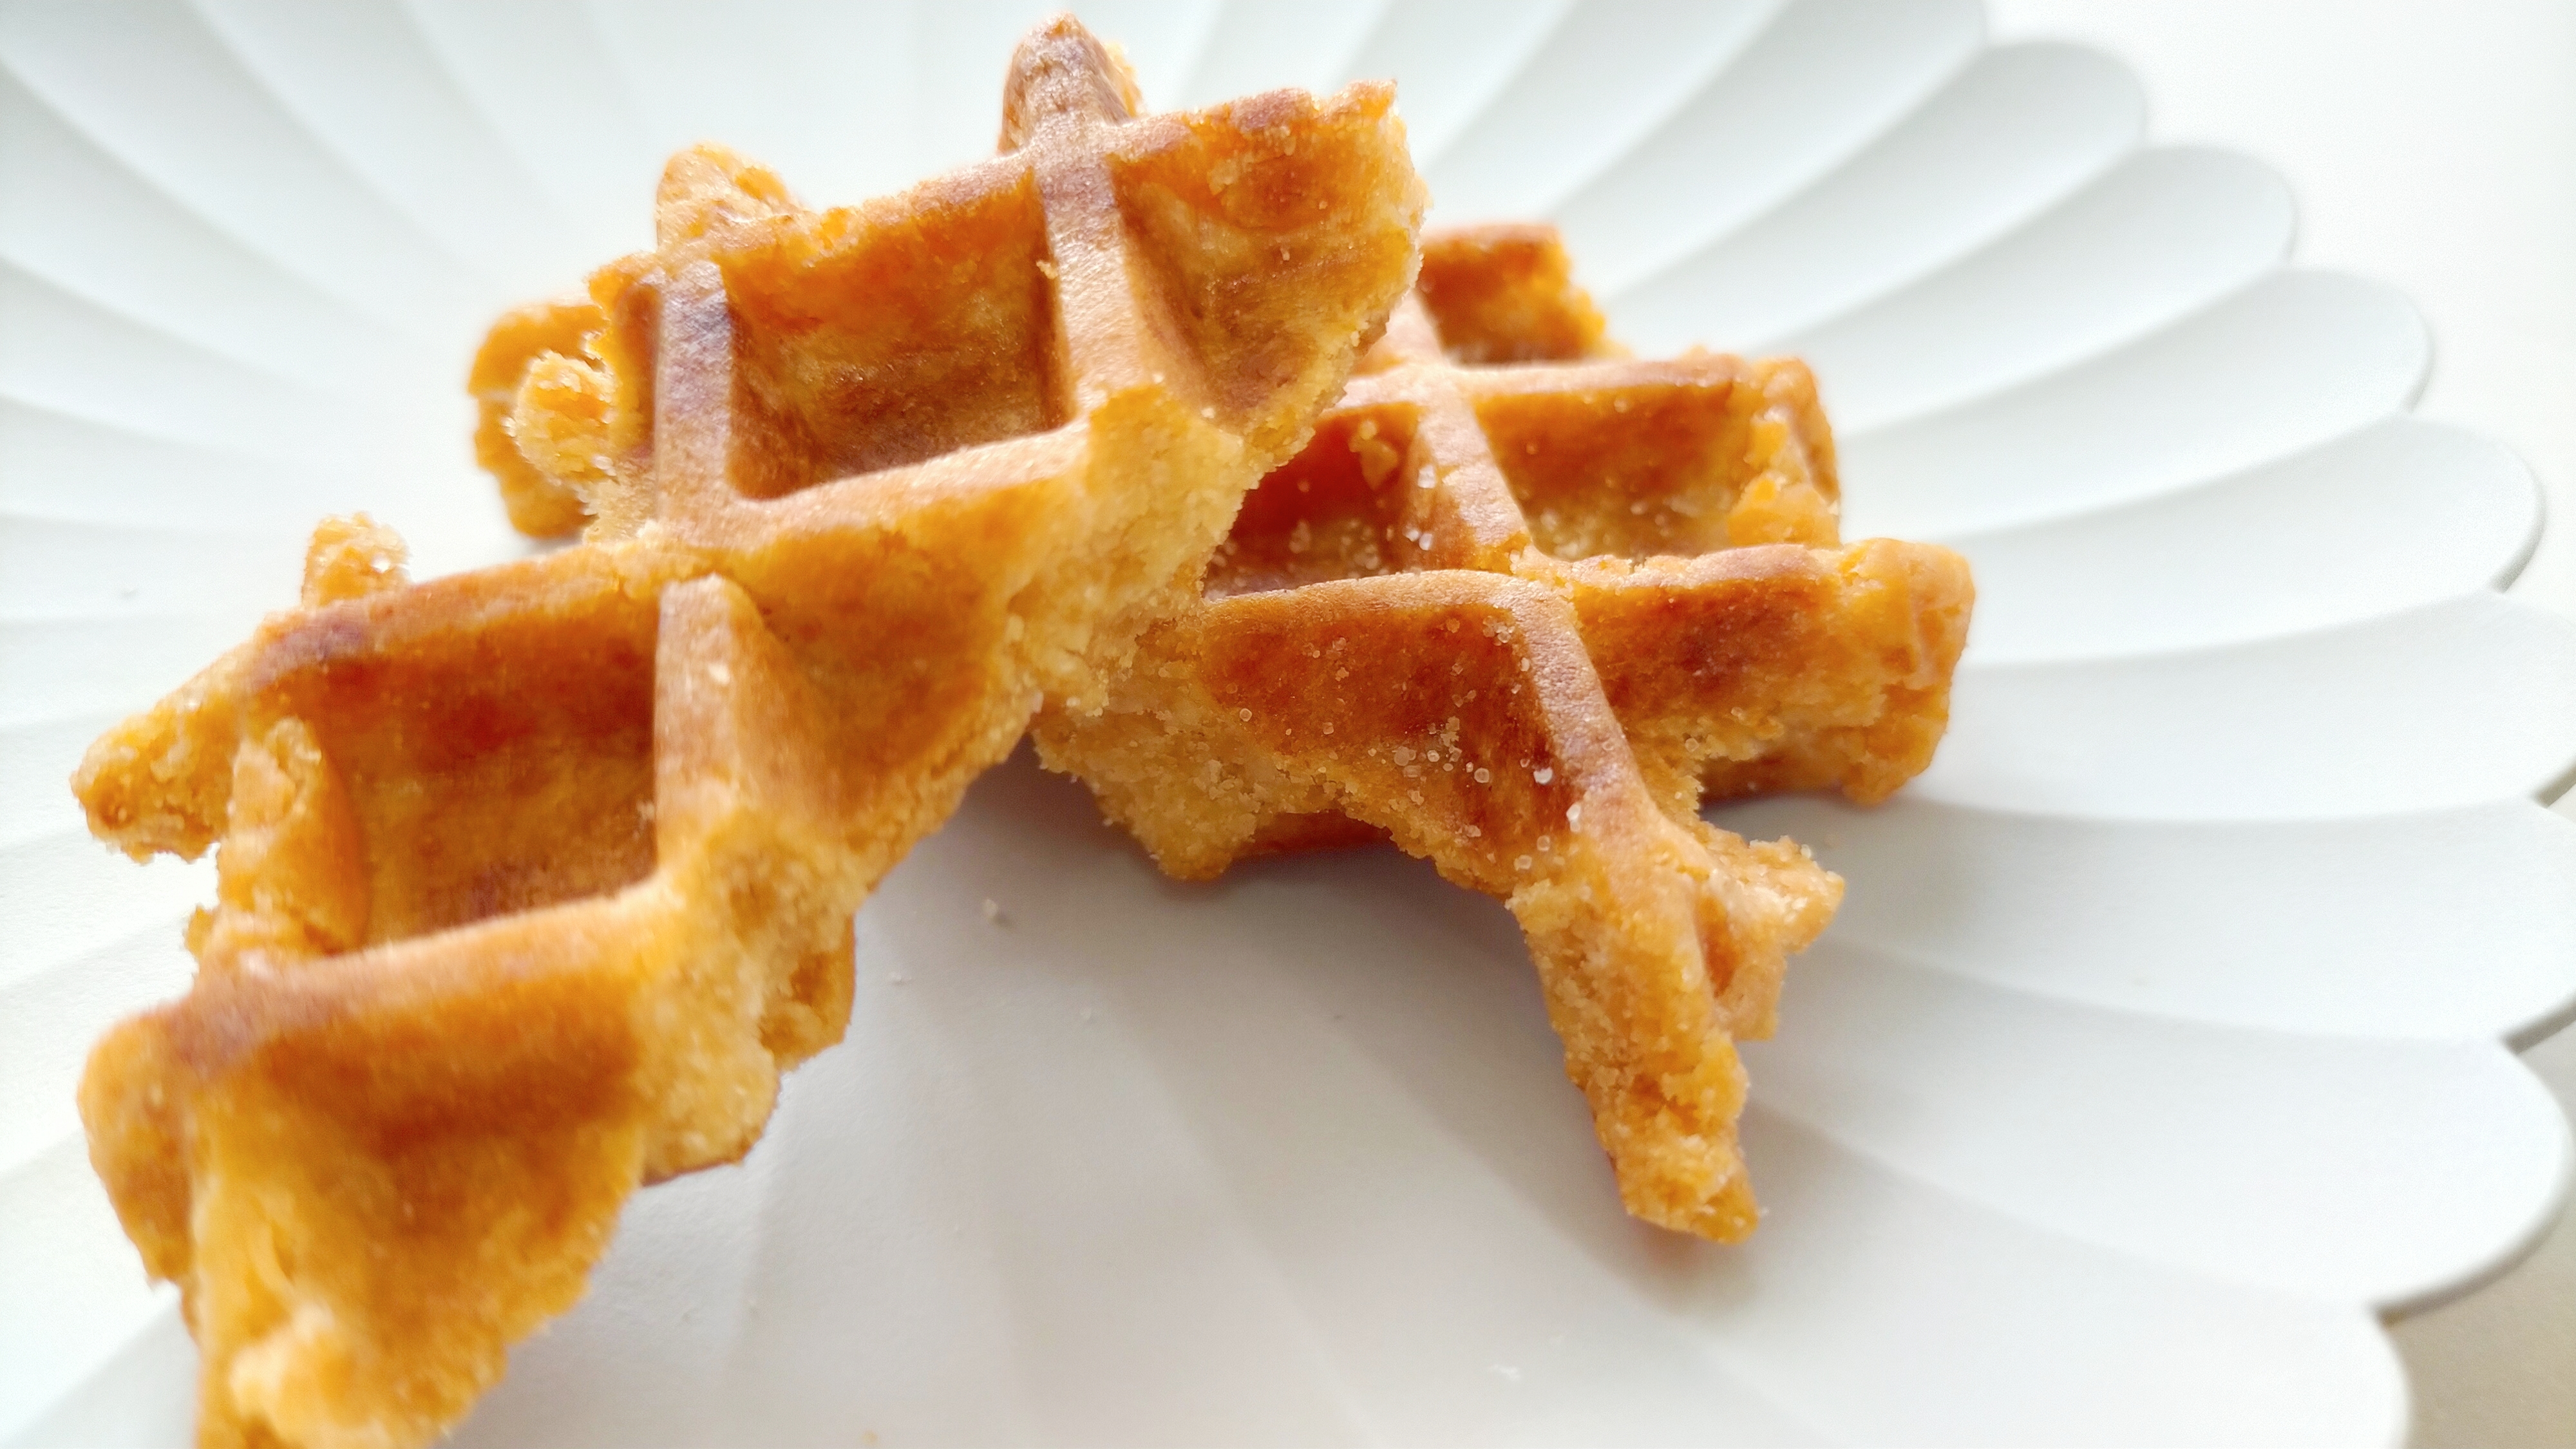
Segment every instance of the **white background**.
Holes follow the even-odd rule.
[[[2421,309],[2434,337],[2436,364],[2419,412],[2484,432],[2520,452],[2545,487],[2552,524],[2516,592],[2576,617],[2576,0],[1988,0],[1996,39],[2063,38],[2090,43],[2125,59],[2145,84],[2153,140],[2221,144],[2260,157],[2285,176],[2300,204],[2299,262],[2374,277],[2404,289]],[[2557,1232],[2519,1269],[2467,1298],[2398,1323],[2395,1334],[2417,1392],[2415,1440],[2419,1445],[2576,1446],[2576,1220],[2562,1219]],[[2576,1030],[2565,1031],[2527,1055],[2576,1114]],[[2576,816],[2576,793],[2558,807]]]

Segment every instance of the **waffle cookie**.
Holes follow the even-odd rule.
[[[217,902],[189,930],[201,970],[187,998],[115,1028],[92,1056],[80,1094],[94,1161],[152,1274],[177,1282],[202,1356],[200,1442],[409,1445],[432,1440],[502,1374],[507,1346],[576,1301],[626,1199],[640,1184],[740,1157],[761,1133],[783,1070],[839,1038],[851,1005],[851,915],[880,877],[1014,743],[1042,699],[1064,708],[1125,659],[1140,628],[1183,602],[1246,488],[1300,441],[1412,277],[1422,195],[1385,87],[1267,95],[1191,115],[1140,117],[1125,69],[1069,20],[1033,32],[1013,60],[1001,157],[858,209],[802,211],[766,173],[705,148],[676,159],[661,189],[658,250],[605,268],[589,302],[505,319],[487,356],[521,354],[510,416],[600,507],[594,541],[500,568],[410,585],[392,536],[359,521],[326,523],[309,554],[304,598],[171,697],[97,741],[74,780],[95,832],[138,857],[219,849]]]
[[[1757,1220],[1734,1134],[1745,1087],[1732,1040],[1770,1032],[1783,963],[1827,924],[1842,884],[1791,843],[1750,844],[1697,818],[1702,795],[1829,786],[1874,801],[1929,763],[1972,597],[1965,563],[1944,549],[1880,541],[1840,549],[1831,439],[1804,368],[1701,354],[1654,362],[1619,359],[1550,231],[1507,226],[1426,238],[1421,282],[1307,448],[1257,487],[1206,573],[1198,605],[1150,631],[1101,712],[1048,711],[1035,730],[1043,761],[1082,779],[1171,875],[1209,878],[1244,856],[1387,836],[1458,883],[1504,899],[1526,932],[1573,1080],[1584,1090],[1630,1211],[1663,1226],[1731,1241]]]

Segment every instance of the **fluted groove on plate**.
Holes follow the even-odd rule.
[[[651,244],[649,196],[665,156],[655,151],[582,6],[574,0],[526,0],[506,5],[449,3],[445,0],[403,0],[404,16],[463,100],[548,193],[580,249],[580,268]],[[548,289],[569,287],[581,269],[549,281]],[[834,8],[873,11],[879,6]]]
[[[2400,1303],[2531,1235],[2552,1218],[2567,1173],[2565,1132],[2549,1093],[2495,1040],[2414,1041],[2282,1034],[2194,1022],[2004,990],[1831,936],[1792,967],[1778,1037],[1745,1048],[1757,1101],[1945,1190],[2066,1236],[2212,1275],[2331,1300]],[[2472,1119],[2516,1150],[2457,1130]],[[2375,1197],[2383,1212],[2345,1210],[2356,1198]],[[2236,1231],[2211,1235],[2204,1224],[2222,1217]]]
[[[401,389],[429,370],[418,338],[362,313],[262,254],[242,246],[107,156],[0,68],[0,192],[11,200],[0,212],[0,260],[130,322],[171,333],[202,350],[328,393],[361,386]]]
[[[227,235],[359,310],[436,344],[446,343],[458,317],[485,315],[513,300],[463,262],[443,251],[316,142],[260,85],[195,13],[180,5],[103,0],[77,6],[22,5],[0,10],[0,63],[104,151]]]
[[[1195,107],[1283,86],[1299,86],[1315,92],[1330,91],[1389,8],[1388,0],[1310,0],[1293,6],[1260,3],[1256,0],[1233,0],[1219,7],[1178,94],[1178,104]]]
[[[1571,0],[1490,0],[1477,6],[1475,24],[1460,26],[1456,15],[1429,5],[1389,4],[1341,69],[1342,80],[1395,80],[1409,147],[1418,167],[1425,167],[1457,136],[1466,130],[1573,11]]]
[[[598,263],[581,247],[582,236],[443,66],[397,0],[346,0],[318,9],[263,0],[192,0],[234,59],[317,144],[403,216],[409,228],[509,289],[537,293]]]
[[[2110,166],[2134,146],[2143,118],[2143,101],[2126,69],[2095,53],[2061,45],[2022,45],[1986,50],[1909,117],[1845,164],[1727,237],[1675,261],[1605,300],[1618,335],[1649,356],[1696,344],[1741,349],[1853,307],[1951,261],[2034,217]]]
[[[115,1021],[185,992],[195,967],[183,943],[182,922],[165,918],[99,949],[32,976],[0,982],[0,1173],[13,1169],[60,1140],[81,1133],[74,1094],[89,1049]]]
[[[421,459],[341,459],[335,473],[77,415],[0,395],[0,515],[17,520],[85,524],[115,528],[204,530],[211,535],[239,531],[274,538],[298,538],[323,513],[364,504],[378,508],[416,479]],[[290,590],[263,595],[280,603],[292,596]],[[63,479],[81,479],[82,487],[65,486]]]
[[[2348,818],[2530,797],[2562,780],[2576,751],[2565,721],[2576,716],[2576,623],[2496,594],[2481,593],[2282,639],[2118,660],[1960,668],[1950,731],[1933,765],[1911,788],[1932,797],[2006,809],[2137,819]]]
[[[115,397],[123,417],[98,418],[79,407],[0,394],[0,517],[257,533],[281,551],[323,515],[363,511],[396,527],[411,547],[414,576],[425,577],[527,555],[539,547],[511,531],[490,481],[473,466],[467,425],[472,410],[460,387],[434,406],[340,420],[317,436],[296,435],[305,459],[264,457],[247,418],[223,417],[220,438],[174,436],[163,431],[150,394]],[[255,595],[261,605],[291,602],[296,575],[291,569]],[[12,338],[0,328],[0,387],[5,387]],[[266,410],[276,421],[291,422],[292,401],[272,398]],[[0,696],[0,721],[24,716],[18,702]],[[338,454],[318,445],[336,432],[350,447]],[[369,430],[388,418],[412,425]]]
[[[1736,1254],[1711,1256],[1704,1324],[1735,1361],[1761,1364],[1754,1378],[1846,1443],[2397,1443],[2405,1426],[2404,1376],[2371,1314],[2351,1306],[2215,1278],[2081,1242],[1947,1192],[1821,1134],[1757,1099],[1747,1112],[1742,1136],[1767,1204],[1763,1229]],[[2012,1393],[1953,1393],[1947,1386],[2010,1372]],[[1855,1391],[1839,1371],[1857,1362],[1875,1366],[1866,1391]],[[1793,1264],[1797,1292],[1756,1290],[1786,1281]],[[2142,1355],[2153,1355],[2154,1373],[2135,1371]]]
[[[1796,353],[1817,369],[1842,428],[1851,434],[1929,413],[2030,380],[2126,344],[2202,309],[2264,275],[2286,254],[2296,218],[2286,188],[2268,170],[2230,153],[2184,148],[2136,151],[2052,208],[1967,255],[1849,311],[1742,345],[1746,351]]]
[[[10,324],[0,331],[0,395],[100,423],[266,457],[318,465],[440,445],[462,450],[450,419],[358,392],[319,392],[304,383],[212,352],[155,325],[114,314],[6,263],[0,263],[0,310]]]
[[[43,1306],[41,1310],[0,1314],[0,1359],[12,1367],[0,1380],[0,1435],[9,1435],[44,1408],[61,1385],[74,1381],[104,1361],[163,1308],[171,1292],[150,1287],[89,1164],[85,1141],[75,1136],[57,1143],[33,1159],[0,1171],[0,1303]]]
[[[2506,449],[2465,431],[2397,415],[2307,451],[2133,503],[2017,527],[1940,538],[1971,558],[1979,587],[1971,655],[1980,666],[2176,650],[2290,634],[2507,585],[2530,556],[2541,530],[2541,496],[2529,469]]]
[[[733,8],[724,20],[730,44],[709,44],[707,15],[682,5],[585,5],[590,47],[637,126],[630,146],[657,168],[668,153],[701,141],[718,142],[779,170],[798,194],[819,205],[847,204],[898,189],[939,167],[991,153],[999,127],[1000,99],[991,57],[1007,53],[1021,16],[992,5],[802,4]],[[933,133],[957,154],[930,159],[922,142]],[[934,42],[950,33],[981,54],[952,53]],[[647,192],[627,191],[627,208],[650,190],[651,170],[641,176]]]
[[[1983,23],[1976,0],[1793,0],[1728,68],[1611,164],[1547,207],[1593,288],[1612,295],[1768,211],[1858,153],[1966,66],[1976,53]]]
[[[1542,40],[1525,63],[1504,81],[1500,96],[1445,148],[1416,154],[1440,219],[1451,223],[1532,217],[1614,162],[1714,76],[1726,69],[1783,8],[1784,0],[1583,0]]]
[[[2505,1039],[2576,1004],[2576,823],[2523,799],[2356,819],[2117,821],[1997,811],[1910,794],[1870,810],[1814,797],[1729,805],[1711,818],[1756,839],[1786,835],[1808,845],[1851,885],[1828,937],[1995,987],[2124,1012],[2262,1031],[2342,1036]]]
[[[2133,153],[2041,215],[1959,259],[1842,315],[1810,322],[1759,343],[1757,351],[1801,354],[1826,378],[1827,398],[1847,432],[1856,433],[1937,412],[2096,357],[2186,318],[2264,276],[2286,254],[2296,219],[2286,188],[2268,170],[2230,153],[2187,148],[2152,148]]]
[[[1912,537],[1952,535],[2077,514],[2166,492],[2313,446],[2399,412],[2410,402],[2430,363],[2422,320],[2400,296],[2385,287],[2323,273],[2284,270],[2137,341],[2018,386],[1906,422],[1844,429],[1839,453],[1851,532]]]

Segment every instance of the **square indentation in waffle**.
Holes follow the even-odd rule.
[[[244,685],[247,732],[265,742],[282,726],[302,740],[263,746],[284,774],[308,752],[345,804],[345,826],[334,828],[319,801],[302,805],[314,830],[347,835],[348,854],[364,866],[363,934],[348,946],[380,943],[616,891],[644,879],[653,870],[655,602],[606,587],[561,600],[546,597],[542,570],[522,569],[519,590],[472,595],[453,585],[431,585],[399,596],[401,608],[346,604],[274,637]],[[244,798],[237,783],[233,808],[238,833]]]
[[[1342,408],[1320,423],[1311,442],[1285,464],[1269,473],[1247,496],[1231,530],[1212,558],[1201,587],[1208,598],[1294,587],[1333,579],[1369,577],[1421,567],[1431,524],[1430,489],[1422,485],[1423,460],[1416,447],[1417,408],[1397,402],[1381,406]]]
[[[721,272],[732,319],[735,429],[729,481],[748,498],[775,498],[822,481],[916,464],[971,447],[1048,431],[1071,417],[1049,270],[1045,214],[1028,169],[971,173],[983,186],[956,186],[924,204],[904,227],[880,225],[862,209],[818,213],[808,225],[754,229],[711,255]]]
[[[1729,405],[1744,380],[1730,371],[1672,369],[1663,377],[1646,365],[1628,364],[1589,387],[1535,376],[1516,386],[1486,385],[1470,392],[1476,421],[1538,548],[1560,559],[1697,554],[1729,546],[1731,510],[1762,467],[1747,444],[1753,423],[1744,410]]]

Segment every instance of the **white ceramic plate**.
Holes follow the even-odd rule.
[[[1386,851],[1252,866],[1212,889],[1164,883],[1064,784],[1015,761],[895,874],[860,918],[860,1002],[847,1044],[802,1070],[751,1160],[643,1194],[581,1308],[521,1350],[461,1442],[1864,1441],[2394,1442],[2407,1396],[2376,1314],[2453,1291],[2509,1262],[2551,1214],[2569,1175],[2566,1125],[2510,1052],[2576,1006],[2576,829],[2539,807],[2576,756],[2576,631],[2499,595],[2540,526],[2530,478],[2494,445],[2404,416],[2428,364],[2422,325],[2381,286],[2281,267],[2294,218],[2279,181],[2242,157],[2139,146],[2140,96],[2116,62],[2057,45],[1984,48],[1974,0],[1165,6],[1125,0],[1086,13],[1128,48],[1158,104],[1392,73],[1443,219],[1551,215],[1633,343],[1794,350],[1814,360],[1843,434],[1850,531],[1941,539],[1974,558],[1982,596],[1952,733],[1934,770],[1883,810],[1791,799],[1724,812],[1736,829],[1796,834],[1852,880],[1843,919],[1793,970],[1778,1040],[1753,1048],[1749,1152],[1770,1217],[1745,1248],[1685,1243],[1622,1218],[1506,916]],[[818,201],[880,193],[989,145],[1003,59],[1037,5],[204,3],[0,7],[0,1436],[40,1444],[184,1440],[194,1360],[167,1293],[148,1290],[86,1165],[69,1094],[87,1043],[112,1018],[185,987],[179,919],[211,890],[204,868],[131,865],[86,840],[61,780],[97,728],[158,695],[291,596],[302,531],[324,511],[373,510],[436,572],[518,552],[467,452],[463,368],[487,317],[641,243],[660,156],[704,136],[770,160]]]

